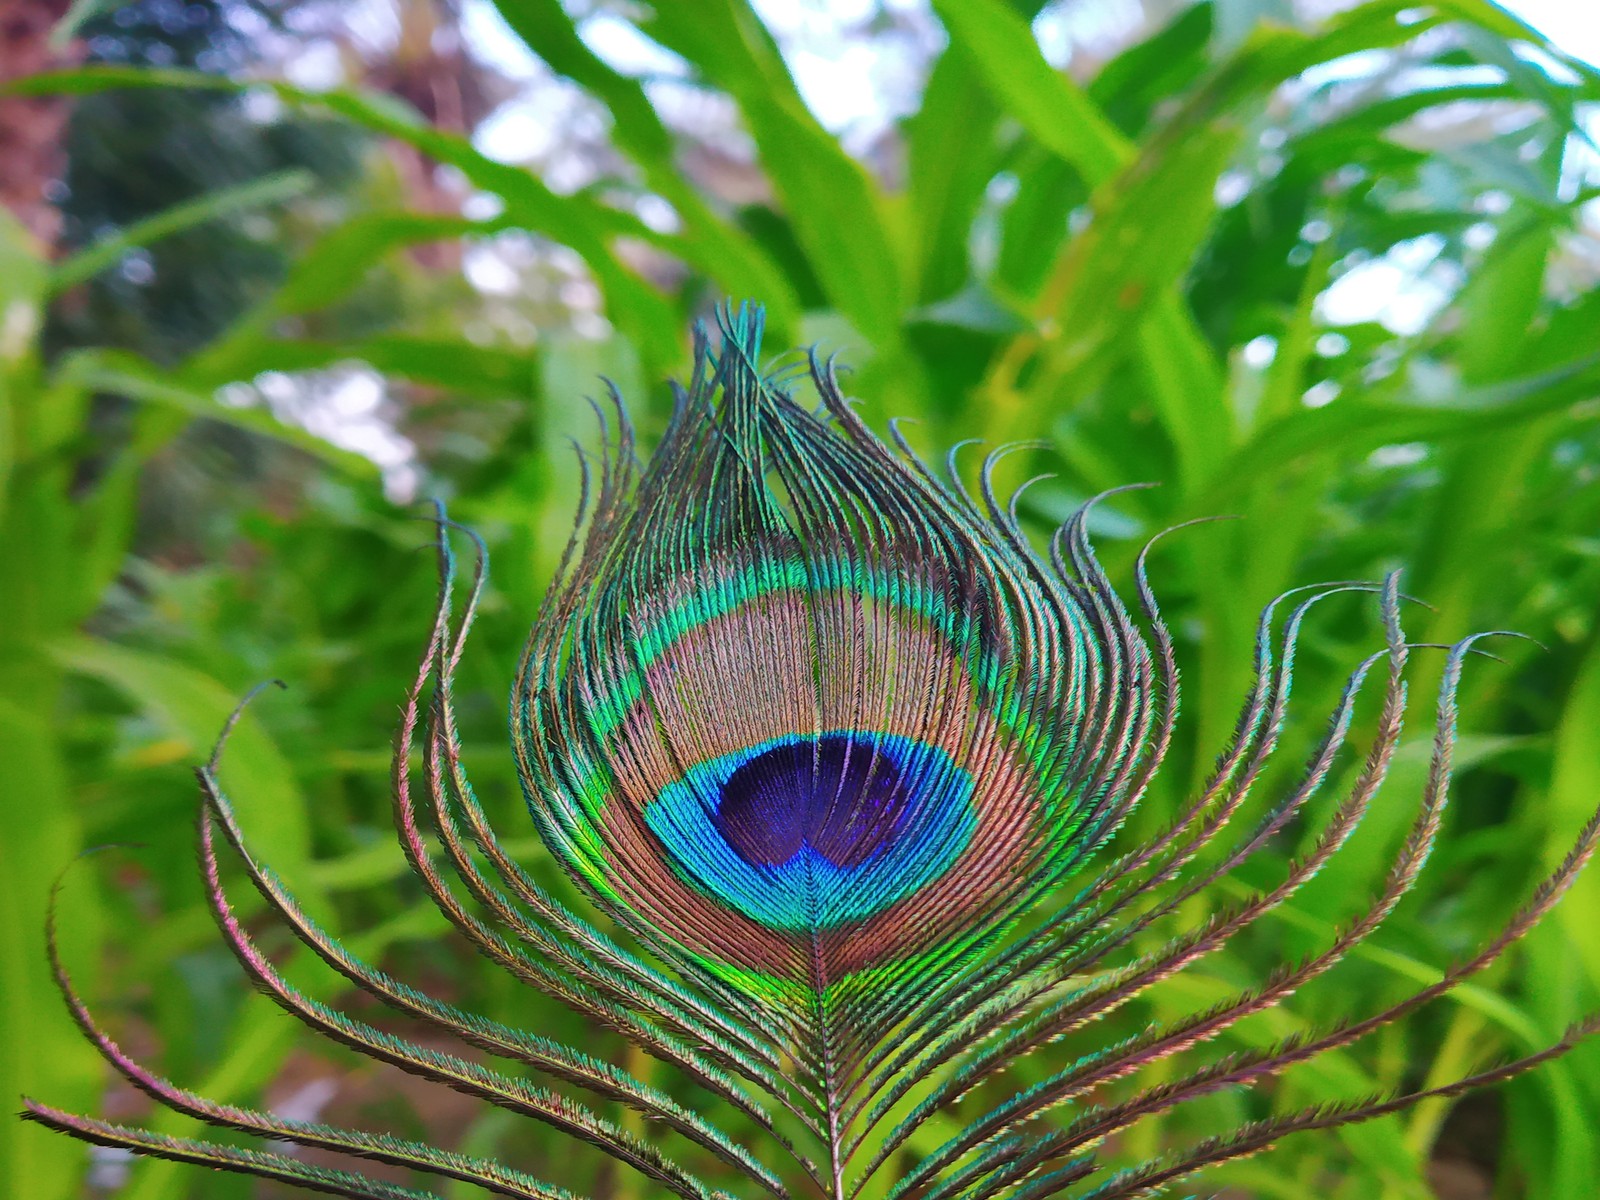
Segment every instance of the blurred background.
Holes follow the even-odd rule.
[[[1162,483],[1101,505],[1093,529],[1115,579],[1154,530],[1204,514],[1240,516],[1165,541],[1151,568],[1185,666],[1185,717],[1169,771],[1126,836],[1157,827],[1221,749],[1247,685],[1256,611],[1286,587],[1404,569],[1411,637],[1445,642],[1481,628],[1520,631],[1466,673],[1458,790],[1443,845],[1376,945],[1218,1048],[1235,1049],[1397,997],[1485,938],[1563,853],[1600,797],[1600,69],[1600,14],[1576,0],[1346,4],[1333,0],[616,0],[7,0],[0,8],[0,744],[0,1093],[181,1130],[104,1072],[63,1011],[45,971],[42,924],[52,879],[84,846],[124,844],[74,868],[60,897],[64,953],[88,999],[129,1048],[199,1092],[496,1154],[597,1200],[649,1194],[548,1134],[321,1045],[246,986],[210,927],[192,859],[193,766],[248,686],[277,676],[231,743],[223,773],[261,855],[358,951],[435,994],[617,1057],[621,1046],[472,958],[408,879],[388,826],[387,741],[430,622],[434,581],[422,500],[439,496],[491,546],[491,589],[459,682],[469,768],[508,840],[550,879],[518,798],[503,721],[515,659],[574,514],[577,469],[568,439],[597,444],[587,398],[615,380],[648,441],[661,430],[694,320],[726,296],[766,302],[772,351],[813,343],[840,353],[870,422],[910,415],[918,446],[1039,439],[1006,466],[1011,484],[1044,470],[1022,511],[1040,537],[1089,495],[1128,482]],[[1300,1137],[1205,1180],[1235,1200],[1587,1197],[1600,1177],[1600,1046],[1511,1085],[1322,1138]],[[1438,1082],[1545,1043],[1600,1000],[1600,871],[1481,984],[1280,1087],[1279,1106]],[[1323,939],[1379,882],[1416,803],[1440,661],[1418,656],[1409,746],[1367,828],[1315,885],[1228,952],[1094,1028],[1105,1040],[1214,1001]],[[0,1121],[0,1192],[29,1199],[287,1196],[289,1190],[100,1152]],[[1371,603],[1321,611],[1307,630],[1286,750],[1263,795],[1291,780],[1351,666],[1381,642]],[[1222,1094],[1141,1126],[1107,1153],[1142,1156],[1262,1113],[1253,1097]],[[291,974],[329,999],[340,989],[297,958]]]

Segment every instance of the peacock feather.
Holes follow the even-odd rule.
[[[1379,893],[1322,947],[1207,1009],[1104,1044],[1093,1027],[1143,992],[1214,954],[1300,890],[1346,843],[1373,801],[1400,744],[1408,654],[1396,581],[1306,588],[1274,600],[1257,623],[1254,682],[1210,776],[1154,836],[1108,846],[1146,791],[1172,739],[1180,689],[1172,645],[1138,557],[1131,612],[1097,563],[1080,510],[1038,554],[991,482],[1001,451],[987,457],[977,491],[869,431],[839,391],[830,362],[810,361],[821,409],[798,404],[783,373],[763,375],[759,308],[722,314],[720,348],[697,329],[695,368],[658,449],[642,463],[620,401],[602,410],[607,450],[585,479],[579,520],[518,669],[510,715],[517,768],[533,825],[600,919],[575,910],[502,848],[463,771],[451,683],[486,575],[481,543],[464,613],[454,616],[450,523],[439,513],[440,607],[399,728],[393,768],[394,817],[408,862],[456,930],[504,969],[681,1074],[697,1102],[544,1035],[513,1028],[430,997],[351,954],[252,853],[211,763],[200,769],[199,858],[221,933],[256,986],[309,1027],[366,1055],[569,1134],[649,1179],[653,1195],[949,1199],[1153,1196],[1200,1169],[1256,1152],[1293,1131],[1331,1128],[1507,1078],[1563,1052],[1596,1026],[1584,1024],[1541,1052],[1439,1087],[1280,1114],[1120,1168],[1104,1146],[1135,1123],[1221,1089],[1259,1087],[1293,1066],[1358,1042],[1486,969],[1555,904],[1600,840],[1600,814],[1505,927],[1424,989],[1356,1019],[1254,1049],[1204,1053],[1227,1031],[1333,967],[1376,929],[1414,883],[1438,835],[1450,780],[1458,676],[1478,637],[1446,648],[1432,757],[1409,831]],[[415,1198],[431,1194],[298,1159],[285,1141],[539,1200],[570,1193],[496,1162],[391,1137],[213,1103],[140,1066],[102,1031],[55,962],[73,1017],[116,1070],[162,1104],[214,1126],[270,1138],[262,1150],[144,1131],[27,1102],[27,1118],[88,1141],[354,1197]],[[1352,589],[1375,594],[1386,644],[1354,669],[1297,782],[1257,811],[1246,803],[1283,737],[1298,632],[1314,604]],[[288,983],[235,914],[218,858],[225,843],[276,915],[319,957],[367,996],[512,1068],[403,1037],[312,998]],[[1197,898],[1317,811],[1321,831],[1270,885],[1237,889],[1199,924],[1182,922]],[[1321,806],[1368,677],[1380,693],[1374,739],[1343,793]],[[1106,1086],[1159,1064],[1160,1080],[1137,1089]],[[619,1105],[649,1122],[607,1119],[593,1102]]]

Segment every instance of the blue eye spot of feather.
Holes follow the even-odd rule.
[[[768,927],[790,930],[823,929],[866,918],[911,895],[946,871],[969,844],[975,824],[972,779],[942,749],[900,736],[845,731],[812,736],[788,736],[740,749],[691,768],[645,809],[646,823],[668,852],[679,874],[694,886]]]
[[[720,785],[720,800],[711,819],[731,848],[751,866],[779,866],[793,859],[806,846],[837,867],[858,867],[881,856],[903,828],[909,809],[908,783],[894,757],[848,735],[834,734],[810,741],[776,745],[746,760]]]

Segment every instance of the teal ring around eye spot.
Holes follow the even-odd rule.
[[[825,929],[864,920],[915,894],[950,868],[968,846],[977,823],[973,779],[940,748],[897,735],[843,731],[820,735],[791,735],[742,748],[690,768],[682,779],[666,787],[644,810],[645,823],[662,844],[677,874],[700,891],[766,927],[796,932]],[[780,748],[807,745],[842,736],[876,751],[890,762],[905,786],[899,793],[893,840],[862,861],[841,866],[804,840],[790,857],[777,863],[751,863],[719,826],[717,814],[724,787],[739,769]],[[837,802],[848,806],[852,797],[840,796]]]

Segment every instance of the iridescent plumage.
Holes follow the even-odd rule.
[[[1040,563],[1006,514],[981,511],[899,460],[865,430],[819,366],[827,413],[811,413],[761,377],[757,313],[735,317],[713,370],[709,349],[650,468],[639,470],[624,445],[602,482],[589,532],[537,626],[517,694],[515,730],[531,809],[542,835],[603,903],[645,936],[685,946],[716,976],[782,1001],[795,1020],[828,1022],[845,1042],[873,1040],[909,976],[935,975],[1071,871],[1114,826],[1152,715],[1151,660],[1110,593],[1072,587]],[[1081,536],[1068,551],[1089,560]]]
[[[1414,882],[1438,833],[1450,773],[1455,685],[1474,638],[1448,649],[1433,758],[1412,827],[1381,893],[1323,949],[1207,1010],[1062,1059],[985,1111],[951,1116],[958,1099],[1214,952],[1294,893],[1343,846],[1372,801],[1399,743],[1407,655],[1393,579],[1378,588],[1388,645],[1356,668],[1300,781],[1242,835],[1229,826],[1280,741],[1294,645],[1307,610],[1348,583],[1281,597],[1260,617],[1254,687],[1206,785],[1157,835],[1110,856],[1106,844],[1144,794],[1172,736],[1179,690],[1171,645],[1138,560],[1139,620],[1112,591],[1076,514],[1041,558],[991,487],[992,454],[976,496],[865,429],[822,362],[811,362],[822,409],[808,410],[760,366],[760,312],[727,314],[719,351],[698,334],[695,374],[648,465],[639,461],[622,411],[555,584],[537,621],[512,694],[513,743],[529,810],[545,843],[606,920],[602,925],[568,909],[500,847],[462,770],[450,684],[483,579],[482,559],[464,620],[449,617],[453,565],[441,516],[442,603],[396,746],[394,781],[400,844],[443,912],[476,947],[516,976],[684,1072],[710,1100],[704,1113],[580,1050],[452,1008],[354,958],[251,853],[210,766],[202,770],[201,853],[213,910],[246,971],[274,1000],[319,1032],[405,1070],[571,1133],[680,1197],[727,1195],[683,1163],[715,1161],[740,1192],[851,1198],[888,1180],[888,1197],[1138,1197],[1298,1129],[1330,1127],[1509,1076],[1569,1047],[1585,1026],[1542,1053],[1430,1091],[1286,1114],[1119,1172],[1095,1151],[1128,1125],[1221,1087],[1255,1084],[1311,1057],[1351,1044],[1484,969],[1549,909],[1594,850],[1600,817],[1507,927],[1433,986],[1356,1022],[1208,1060],[1194,1052],[1331,967],[1374,930]],[[575,1090],[627,1106],[656,1122],[648,1139],[558,1092],[378,1029],[302,995],[282,978],[234,917],[216,861],[218,828],[277,914],[334,970],[397,1011]],[[77,1020],[120,1072],[167,1105],[211,1123],[476,1182],[501,1195],[552,1198],[566,1193],[500,1165],[407,1142],[213,1104],[133,1064],[96,1026],[57,967]],[[1308,813],[1347,737],[1355,697],[1370,674],[1385,681],[1373,746],[1310,848],[1272,886],[1251,890],[1155,947],[1145,935]],[[266,1150],[252,1152],[110,1125],[29,1102],[30,1117],[85,1139],[295,1182],[348,1197],[424,1195]],[[420,727],[430,814],[457,884],[438,867],[419,822],[407,765]],[[1098,1086],[1170,1058],[1162,1083],[1116,1096]],[[761,1131],[761,1145],[744,1146],[715,1123],[730,1108]]]

